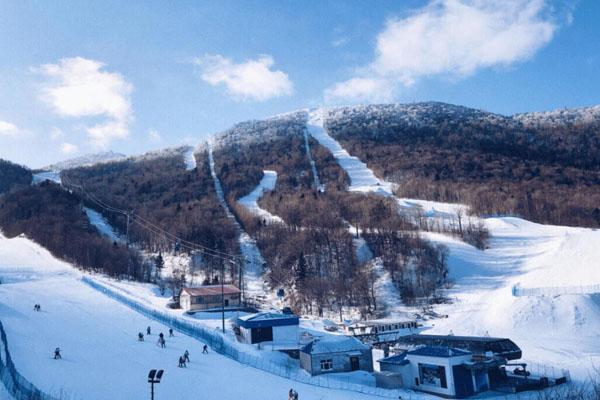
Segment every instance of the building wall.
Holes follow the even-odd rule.
[[[327,373],[344,372],[351,372],[351,362],[350,360],[353,355],[349,355],[348,353],[338,353],[316,354],[309,355],[301,352],[300,354],[301,366],[313,375],[318,375]],[[350,353],[360,352],[360,355],[356,355],[359,359],[359,369],[362,370],[372,372],[373,368],[372,354],[370,349]],[[332,369],[327,371],[321,371],[321,360],[327,360],[331,359],[333,363]]]
[[[290,325],[286,326],[277,326],[273,327],[273,343],[298,343],[299,339],[299,325]]]
[[[182,308],[186,311],[196,311],[209,309],[220,308],[222,305],[220,295],[217,302],[204,303],[193,303],[192,300],[197,296],[191,296],[187,293],[183,293],[180,297],[180,304]],[[229,300],[229,307],[233,306],[237,306],[241,305],[241,294],[231,294],[223,296],[225,300]]]
[[[439,357],[433,357],[412,355],[408,355],[407,358],[410,362],[410,369],[413,377],[412,381],[412,387],[419,390],[440,394],[447,396],[455,396],[455,388],[452,370],[452,366],[461,364],[466,361],[470,360],[472,356],[468,355],[460,357],[447,358]],[[443,366],[445,369],[447,388],[439,387],[422,383],[420,379],[419,364],[423,364],[439,366]],[[415,382],[415,378],[419,378],[419,385],[417,386]]]

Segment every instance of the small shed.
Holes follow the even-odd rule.
[[[226,285],[208,285],[192,288],[183,288],[180,294],[180,304],[183,310],[190,312],[196,311],[217,310],[221,309],[223,305],[228,309],[237,308],[241,306],[241,293],[240,289],[233,285],[230,284]]]
[[[295,315],[291,314],[268,312],[259,312],[261,313],[247,315],[239,318],[235,322],[237,335],[241,342],[249,344],[268,342],[275,344],[284,344],[297,345],[299,340],[299,317]]]
[[[349,372],[359,370],[373,372],[373,366],[372,355],[370,346],[364,344],[360,341],[353,337],[333,335],[329,335],[317,338],[300,349],[300,359],[301,367],[313,375],[336,372]]]

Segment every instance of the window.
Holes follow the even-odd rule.
[[[325,360],[321,360],[320,363],[321,371],[327,371],[332,370],[333,366],[333,364],[332,359],[327,359]]]
[[[418,363],[420,383],[423,385],[426,385],[444,388],[447,388],[447,384],[445,371],[445,367],[436,365],[424,364]]]

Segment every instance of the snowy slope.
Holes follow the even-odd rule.
[[[383,195],[392,195],[392,185],[377,178],[373,172],[361,161],[356,157],[351,156],[343,147],[326,132],[323,126],[324,109],[317,109],[309,112],[307,127],[309,134],[325,147],[329,149],[339,164],[348,174],[351,180],[350,191],[379,193]]]
[[[312,176],[313,174],[314,188],[319,191],[324,192],[326,187],[320,181],[319,175],[317,169],[316,164],[312,156],[310,146],[308,128],[304,130],[304,134],[305,150],[311,166]]]
[[[196,167],[196,160],[194,154],[195,150],[194,148],[190,146],[191,147],[187,148],[184,154],[184,161],[186,166],[186,170],[190,171],[195,169]]]
[[[269,211],[263,209],[258,205],[258,201],[265,192],[274,190],[276,185],[277,177],[277,171],[264,170],[262,179],[257,186],[252,192],[238,200],[238,202],[246,208],[252,213],[268,223],[283,223],[283,220],[279,217],[270,213]]]
[[[208,146],[209,164],[214,183],[217,196],[228,217],[235,223],[240,233],[239,238],[240,249],[244,258],[244,289],[246,297],[256,299],[265,300],[274,298],[273,294],[268,291],[263,277],[264,265],[266,264],[254,239],[248,235],[237,221],[230,210],[225,198],[221,183],[216,173],[212,147],[212,142]]]
[[[73,168],[89,166],[97,164],[121,160],[127,157],[123,154],[111,151],[107,151],[93,154],[88,154],[56,163],[42,168],[45,170],[63,170]]]
[[[156,398],[179,399],[223,399],[274,400],[284,398],[290,387],[294,387],[302,398],[313,399],[325,398],[335,400],[350,399],[363,400],[379,398],[354,392],[325,389],[288,380],[236,362],[212,351],[207,355],[201,355],[202,343],[176,332],[174,338],[167,337],[167,348],[162,349],[156,345],[157,333],[168,332],[168,328],[137,313],[84,284],[79,278],[80,274],[66,264],[55,259],[38,246],[24,238],[8,239],[0,237],[0,276],[15,275],[10,284],[0,284],[0,308],[15,365],[22,374],[44,391],[55,394],[63,390],[72,399],[102,400],[107,399],[146,399],[150,395],[146,377],[149,370],[157,368],[166,370],[163,380],[156,388]],[[187,368],[177,368],[177,359],[186,349],[190,351],[191,362]],[[143,342],[137,342],[137,333],[144,330],[149,325],[154,333]],[[63,360],[52,360],[52,352],[57,345],[62,349]],[[34,279],[21,279],[20,271],[35,271]],[[36,303],[42,304],[42,312],[34,312],[31,307]],[[413,398],[432,398],[424,395]]]
[[[32,183],[34,185],[39,184],[47,180],[60,184],[61,184],[60,172],[59,170],[55,170],[53,171],[44,171],[36,173],[33,174],[33,178]]]
[[[122,241],[118,234],[102,214],[88,207],[84,207],[84,210],[91,224],[96,227],[101,234],[107,237],[112,241],[116,241],[118,242]]]

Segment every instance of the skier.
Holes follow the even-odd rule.
[[[291,387],[288,393],[288,400],[293,400],[294,395],[294,391]]]
[[[174,337],[173,330],[171,327],[169,330],[169,337]]]
[[[60,352],[60,348],[58,347],[57,347],[54,352],[54,359],[62,359]]]
[[[184,355],[185,356],[183,356],[186,362],[190,362],[189,354],[188,350],[185,350]]]
[[[164,334],[162,332],[159,334],[159,338],[162,339],[164,338]]]
[[[138,341],[144,341],[144,336],[142,332],[139,332],[138,335]]]
[[[205,344],[203,347],[203,354],[208,354],[208,346]]]
[[[180,368],[185,367],[185,360],[183,356],[180,356],[179,359],[179,363],[178,367]]]
[[[294,390],[293,393],[293,400],[298,400],[298,392]]]
[[[161,348],[165,348],[166,346],[165,342],[166,343],[165,339],[161,337],[160,339],[159,337],[159,346],[160,344]]]
[[[147,335],[151,335],[151,329],[149,325],[146,330],[147,334]]]

